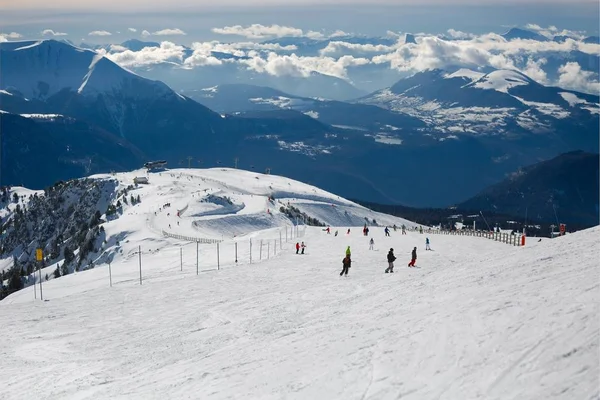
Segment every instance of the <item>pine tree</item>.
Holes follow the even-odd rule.
[[[141,199],[139,194],[137,197],[137,203],[141,203]]]

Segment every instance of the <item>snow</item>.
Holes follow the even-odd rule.
[[[21,114],[19,115],[26,118],[39,119],[44,119],[55,120],[53,119],[64,117],[63,115],[59,114]]]
[[[443,77],[447,79],[458,78],[466,78],[471,81],[475,81],[479,79],[485,75],[484,73],[479,72],[464,68],[462,68],[450,74],[447,74]]]
[[[571,107],[573,107],[577,105],[578,104],[589,104],[586,100],[578,98],[576,94],[567,92],[560,92],[561,98],[562,96],[564,100],[568,102]]]
[[[551,103],[546,103],[527,101],[524,99],[513,95],[513,97],[520,101],[524,104],[534,108],[538,111],[544,114],[554,117],[558,119],[562,119],[570,117],[571,113],[567,111],[558,105]]]
[[[290,98],[282,96],[276,96],[278,97],[264,98],[260,97],[256,98],[250,98],[249,101],[258,104],[269,104],[280,108],[287,109],[295,109],[301,107],[310,107],[315,103],[301,98]]]
[[[509,89],[518,86],[527,85],[531,82],[526,76],[516,71],[508,70],[497,70],[483,76],[472,84],[472,87],[488,90],[496,90],[500,92],[508,93]]]
[[[315,111],[307,111],[303,113],[315,119],[318,119],[319,117],[319,113]]]
[[[143,256],[144,283],[139,286],[137,255],[112,263],[113,287],[109,286],[106,266],[44,283],[45,302],[34,301],[30,288],[12,295],[0,303],[4,341],[0,351],[4,399],[42,398],[135,398],[152,399],[175,398],[277,398],[376,399],[409,398],[563,399],[596,398],[599,381],[599,300],[597,262],[600,252],[600,227],[553,239],[529,240],[523,248],[475,237],[393,232],[386,239],[382,228],[371,227],[377,251],[368,251],[368,240],[355,228],[346,236],[344,226],[337,237],[309,227],[303,237],[288,241],[275,255],[271,246],[270,259],[250,265],[245,249],[236,267],[229,252],[220,270],[195,272],[195,249],[183,246],[184,264],[180,272],[178,244]],[[247,174],[213,171],[191,175],[219,180],[229,175],[238,177],[224,181],[233,191],[237,180],[247,193],[266,192],[270,183],[309,195],[311,188],[269,176],[251,180]],[[344,250],[350,244],[354,261],[348,277],[338,277]],[[394,274],[384,274],[386,251],[393,246],[398,258]],[[415,270],[405,267],[414,245],[420,250]],[[295,255],[291,246],[302,239],[307,245],[307,255]],[[200,251],[204,270],[216,245]],[[434,251],[423,251],[425,237],[429,237]],[[166,183],[152,173],[150,186]],[[148,198],[138,206],[152,207]],[[338,199],[347,208],[353,203]],[[186,174],[177,181],[187,183]]]
[[[11,96],[13,96],[13,94],[5,90],[0,90],[0,93],[3,94]]]

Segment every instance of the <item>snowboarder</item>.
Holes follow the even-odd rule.
[[[367,227],[365,232],[367,237],[369,234],[369,228]]]
[[[338,232],[339,232],[337,229],[334,235],[336,238],[338,236]]]
[[[371,238],[369,244],[370,244],[369,249],[370,250],[374,250],[374,240],[375,239]]]
[[[296,254],[299,254],[300,246],[300,245],[297,241],[296,246]]]
[[[387,269],[386,267],[385,273],[393,273],[394,264],[393,264],[396,259],[396,258],[393,252],[393,248],[390,248],[390,250],[387,255],[388,267]]]
[[[340,274],[340,276],[344,275],[344,273],[347,277],[349,270],[349,269],[351,266],[351,262],[350,255],[347,255],[343,260],[343,268]]]
[[[351,254],[350,246],[348,246],[345,253],[348,258],[349,256],[350,258]]]
[[[426,250],[431,250],[430,245],[430,243],[429,238],[426,238],[426,243],[425,241],[426,246]]]
[[[390,236],[390,232],[388,227],[386,225],[385,231],[384,229],[385,235],[386,236]]]
[[[415,265],[417,258],[417,247],[413,247],[415,248],[412,251],[411,258],[412,256],[411,262],[407,265],[410,267],[415,267]]]
[[[304,254],[306,246],[304,243],[305,242],[302,242],[301,247],[301,254]]]

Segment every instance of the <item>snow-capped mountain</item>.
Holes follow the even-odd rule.
[[[512,28],[505,33],[500,36],[504,37],[506,40],[521,39],[531,40],[538,41],[546,41],[550,40],[547,37],[535,32],[528,30],[514,27],[516,28]]]
[[[560,147],[564,141],[579,149],[593,151],[598,148],[598,125],[600,110],[599,97],[559,88],[543,86],[520,72],[509,70],[497,70],[485,73],[464,69],[454,71],[432,70],[418,73],[411,77],[401,80],[390,88],[379,91],[359,100],[359,103],[377,105],[422,119],[431,130],[440,134],[487,136],[523,137],[533,134],[543,134],[547,146],[552,146],[547,140],[560,139],[555,144]]]

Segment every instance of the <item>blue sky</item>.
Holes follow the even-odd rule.
[[[182,30],[188,34],[178,38],[178,43],[189,44],[194,41],[222,38],[212,32],[211,28],[235,25],[247,25],[255,23],[266,25],[276,24],[296,27],[308,30],[329,31],[342,30],[346,32],[368,35],[384,35],[388,31],[442,33],[451,28],[476,34],[488,32],[502,33],[512,26],[524,26],[530,22],[543,26],[558,26],[562,28],[598,34],[600,8],[597,3],[554,2],[550,5],[542,5],[533,0],[522,4],[489,2],[484,5],[402,5],[329,5],[229,7],[202,9],[188,9],[175,7],[171,12],[156,12],[149,8],[140,9],[136,13],[124,12],[97,12],[49,10],[40,11],[35,9],[7,11],[0,14],[0,24],[2,32],[15,31],[27,38],[39,37],[42,30],[49,29],[67,34],[66,38],[77,42],[86,37],[88,41],[102,43],[102,37],[89,37],[89,31],[107,31],[113,34],[112,39],[123,40],[134,37],[140,38],[140,34],[144,29],[152,32],[169,28]],[[34,0],[18,3],[33,7]],[[137,32],[128,31],[129,27],[135,28]],[[89,5],[94,2],[84,2]]]

